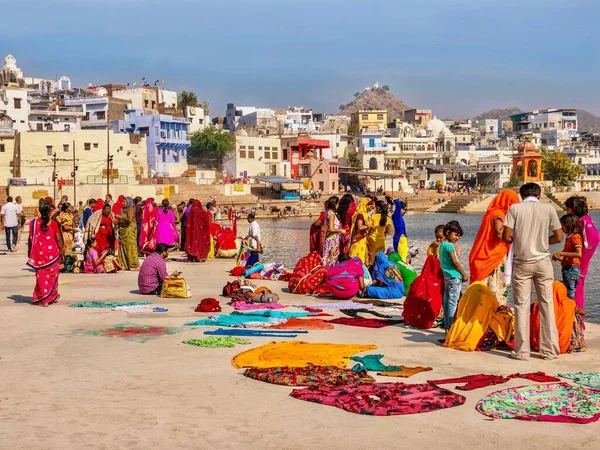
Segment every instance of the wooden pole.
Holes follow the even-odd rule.
[[[75,144],[75,140],[73,140],[73,187],[74,191],[73,196],[73,204],[76,208],[77,204],[76,189],[76,171],[77,170],[76,165],[76,155]]]

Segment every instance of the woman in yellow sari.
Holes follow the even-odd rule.
[[[388,205],[384,202],[379,200],[375,203],[376,207],[376,211],[371,218],[371,227],[368,234],[368,247],[369,257],[371,261],[374,261],[375,255],[379,252],[385,252],[386,248],[386,236],[392,233],[392,222],[388,215]]]
[[[71,204],[64,202],[61,207],[61,211],[57,218],[57,222],[59,223],[64,246],[64,256],[71,256],[76,258],[76,253],[73,249],[74,237],[74,232],[76,228],[74,223],[73,216],[74,210]]]
[[[367,244],[367,236],[370,225],[369,210],[372,210],[374,206],[374,202],[368,198],[363,198],[359,203],[353,216],[352,221],[350,235],[350,244],[349,257],[359,257],[364,265],[368,267],[370,266],[369,254]]]

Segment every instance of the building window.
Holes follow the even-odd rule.
[[[51,123],[46,123],[45,125],[46,131],[53,131],[53,124]]]
[[[0,152],[3,153],[5,152],[5,144],[1,143],[3,144],[0,144]]]
[[[14,98],[14,109],[21,109],[22,105],[22,99],[18,98]]]
[[[248,146],[249,151],[250,150],[254,150],[254,146]]]
[[[323,191],[324,189],[324,182],[320,181],[319,184],[319,190]]]
[[[93,146],[95,149],[98,148],[99,143],[98,145],[98,143],[94,143]]]
[[[84,143],[84,150],[88,151],[91,150],[91,143]]]
[[[182,150],[181,153],[182,157],[185,157],[185,150]]]
[[[274,150],[271,154],[272,159],[276,160],[277,158],[278,160],[278,153],[275,151]]]
[[[70,124],[64,124],[64,131],[69,132],[70,132]]]
[[[253,150],[249,150],[248,153],[248,158],[250,159],[254,159],[254,152]]]
[[[145,100],[144,103],[146,109],[147,109],[149,105],[149,101],[147,100]]]
[[[36,130],[39,131],[43,131],[43,124],[41,123],[37,123],[36,126]]]
[[[339,142],[337,142],[336,145],[336,147],[340,148],[339,147]]]
[[[319,174],[322,174],[323,173],[323,169],[321,169],[323,168],[319,169]]]
[[[271,159],[271,153],[267,151],[265,151],[264,156],[265,159]]]
[[[152,101],[152,109],[155,109],[156,103],[155,101]]]
[[[46,147],[47,153],[48,156],[52,156],[53,152],[53,147],[51,145],[47,145]]]
[[[368,120],[368,114],[362,114],[361,116],[361,120],[365,121]]]
[[[288,149],[283,149],[283,160],[287,161],[289,160]]]
[[[336,189],[335,188],[335,182],[332,182],[332,190],[334,193]]]
[[[69,145],[67,144],[63,144],[63,151],[65,152],[69,152]]]
[[[266,151],[270,151],[270,147],[265,146],[264,149]]]
[[[106,118],[106,113],[104,111],[100,111],[96,113],[96,116],[97,120],[105,120]]]
[[[203,123],[203,119],[199,119],[199,124],[202,125]]]
[[[89,121],[90,119],[90,113],[88,112],[86,112],[85,116],[83,118],[84,121]]]
[[[240,150],[245,150],[246,148],[246,146],[244,145],[240,145]]]
[[[383,114],[377,114],[377,120],[383,120]]]
[[[244,158],[245,160],[246,156],[246,151],[244,150],[240,150],[240,158]]]
[[[259,145],[258,150],[263,150],[263,148],[264,147],[260,146]]]

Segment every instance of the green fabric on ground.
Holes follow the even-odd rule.
[[[217,348],[225,347],[230,348],[234,347],[238,344],[246,345],[251,343],[249,340],[231,336],[213,336],[203,339],[191,339],[182,342],[186,344],[202,347]]]
[[[384,364],[380,361],[384,356],[380,354],[376,354],[372,355],[367,355],[363,357],[359,356],[352,356],[350,359],[359,363],[353,366],[352,370],[356,372],[365,370],[368,371],[374,371],[381,372],[385,371],[389,372],[396,371],[401,371],[401,366],[389,366]]]
[[[575,373],[559,373],[555,376],[572,380],[578,384],[584,386],[597,389],[600,389],[600,374],[596,373],[590,373],[579,372]]]
[[[70,304],[69,307],[76,307],[99,308],[112,308],[122,306],[128,306],[147,305],[152,303],[149,301],[127,302],[111,302],[91,301],[83,302]]]

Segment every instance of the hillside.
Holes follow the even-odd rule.
[[[346,104],[340,105],[340,114],[349,116],[352,113],[361,110],[382,110],[386,109],[388,112],[388,122],[398,118],[403,118],[403,112],[414,108],[405,104],[393,95],[390,91],[383,88],[374,87],[363,91],[351,101]]]
[[[597,117],[590,113],[584,110],[577,110],[578,120],[578,130],[584,132],[592,132],[596,133],[600,132],[600,117]],[[516,107],[501,109],[492,109],[473,118],[476,119],[489,119],[510,120],[510,115],[517,114],[523,112],[520,108]]]

